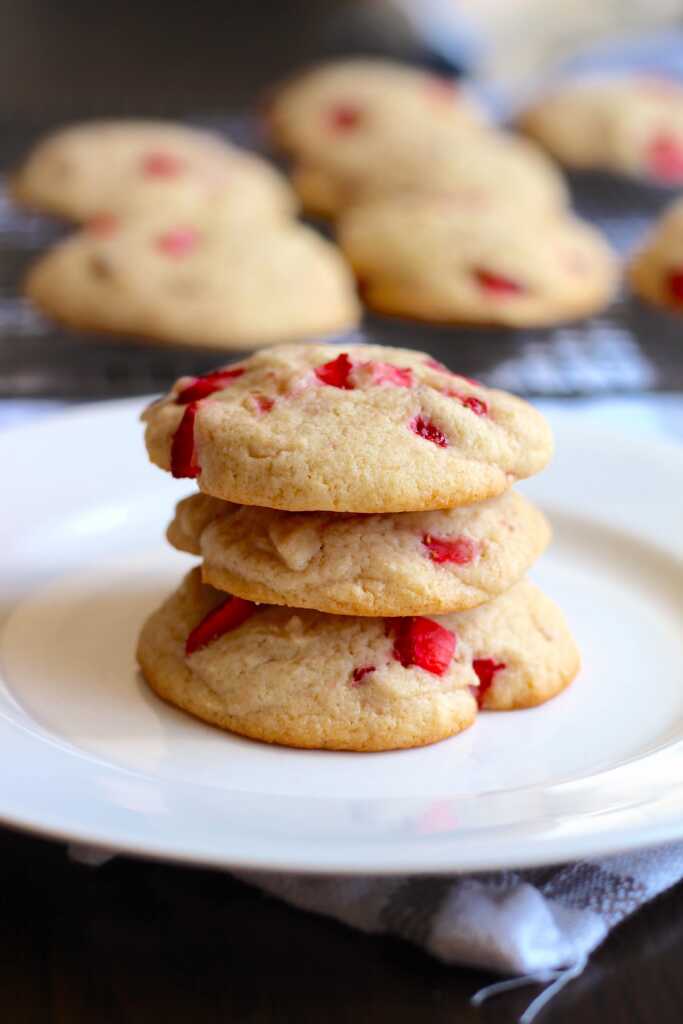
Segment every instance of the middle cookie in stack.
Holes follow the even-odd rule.
[[[542,514],[508,485],[543,468],[553,448],[544,419],[525,402],[454,375],[422,353],[361,346],[342,353],[328,346],[295,346],[266,351],[206,378],[180,380],[169,396],[147,410],[147,446],[153,461],[177,475],[196,477],[203,492],[180,502],[167,536],[174,546],[203,556],[202,578],[197,569],[143,628],[138,655],[148,682],[164,698],[206,720],[248,736],[292,746],[376,750],[422,745],[454,734],[473,723],[478,705],[488,708],[528,707],[552,697],[573,678],[579,659],[559,609],[522,576],[549,541],[550,530]]]

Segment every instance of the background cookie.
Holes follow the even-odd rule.
[[[670,185],[683,183],[683,85],[675,80],[655,75],[634,74],[584,78],[562,84],[523,113],[519,121],[520,128],[535,139],[565,165],[577,168],[598,168]]]
[[[347,615],[392,616],[431,615],[473,607],[498,595],[520,579],[550,541],[550,528],[542,513],[518,493],[510,491],[500,497],[461,509],[392,515],[297,514],[233,505],[198,493],[180,501],[167,535],[173,545],[203,557],[202,573],[204,581],[219,589],[253,601]]]
[[[532,406],[504,392],[491,390],[448,371],[424,353],[373,346],[353,346],[345,350],[327,345],[299,345],[263,350],[238,364],[198,380],[180,379],[169,394],[145,411],[147,453],[155,464],[181,477],[195,477],[202,492],[236,503],[299,511],[388,512],[450,508],[505,492],[513,479],[538,473],[552,455],[552,436],[546,421]]]
[[[359,750],[379,750],[422,745],[453,735],[473,722],[476,712],[476,692],[484,707],[522,707],[540,703],[561,690],[578,670],[578,655],[558,609],[526,580],[487,606],[434,620],[423,618],[391,620],[331,616],[313,612],[251,605],[201,584],[198,570],[191,572],[179,590],[144,624],[137,654],[147,682],[164,699],[215,725],[261,740],[292,746]]]
[[[465,137],[461,131],[445,130],[437,131],[427,122],[413,128],[405,138],[397,136],[388,139],[372,135],[351,154],[331,148],[322,153],[317,161],[301,161],[294,165],[292,181],[305,207],[312,212],[326,216],[335,216],[348,207],[377,197],[414,192],[454,196],[466,202],[478,202],[490,197],[506,199],[526,208],[550,210],[562,209],[568,203],[568,192],[561,173],[539,148],[521,138],[500,132],[471,129]]]
[[[352,208],[340,220],[338,234],[340,244],[362,284],[364,299],[370,306],[383,312],[439,322],[468,322],[522,326],[551,324],[597,312],[608,304],[617,286],[616,260],[607,243],[595,228],[567,214],[532,211],[515,203],[483,198],[471,203],[448,196],[406,195],[386,198]]]
[[[210,133],[167,122],[132,120],[128,121],[97,121],[62,129],[37,145],[12,180],[13,197],[27,206],[81,221],[106,213],[145,213],[159,206],[177,214],[191,211],[209,201],[238,221],[260,218],[276,218],[295,212],[296,201],[285,179],[272,167],[259,157],[233,146]]]
[[[636,253],[631,261],[628,272],[630,282],[633,289],[640,297],[655,304],[683,312],[683,199],[671,205],[656,225],[643,245]]]
[[[284,220],[279,224],[261,224],[258,231],[238,231],[213,208],[179,216],[165,211],[141,217],[113,218],[93,222],[91,226],[54,247],[31,269],[26,284],[26,295],[47,314],[75,328],[144,336],[152,340],[233,349],[342,332],[354,327],[361,318],[352,276],[336,247],[305,226]]]

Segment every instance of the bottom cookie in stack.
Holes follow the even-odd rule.
[[[145,623],[138,644],[138,659],[148,683],[160,697],[212,724],[255,739],[295,747],[363,751],[376,751],[425,745],[456,734],[472,724],[479,708],[505,710],[535,706],[555,696],[573,679],[579,668],[579,655],[559,608],[534,585],[523,579],[500,596],[476,608],[437,617],[377,618],[337,615],[254,603],[233,597],[202,583],[199,567],[187,576],[179,589]]]

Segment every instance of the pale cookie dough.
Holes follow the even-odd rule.
[[[406,138],[370,136],[356,152],[349,153],[330,146],[315,160],[299,160],[293,168],[292,181],[305,207],[314,214],[333,217],[352,205],[372,198],[412,192],[455,196],[466,202],[477,203],[491,197],[503,199],[521,208],[553,211],[564,208],[568,201],[567,187],[557,166],[537,147],[525,139],[493,130],[472,129],[465,133],[451,129],[437,131],[427,122],[414,127]]]
[[[492,200],[469,203],[451,196],[396,196],[354,207],[340,218],[338,236],[340,245],[360,280],[366,304],[382,312],[436,322],[496,324],[512,327],[549,325],[597,313],[607,305],[615,292],[617,281],[617,260],[598,230],[566,213],[543,214]]]
[[[55,246],[33,266],[26,283],[26,296],[46,314],[74,328],[145,337],[160,342],[233,349],[339,334],[355,327],[361,317],[352,275],[336,247],[306,226],[288,221],[260,226],[258,231],[237,231],[209,209],[189,214],[158,213],[94,224]]]
[[[669,308],[683,314],[683,199],[670,206],[632,259],[628,271],[629,281],[634,291],[642,298],[656,305]]]
[[[683,185],[683,83],[662,76],[631,74],[610,76],[593,76],[563,83],[524,112],[519,120],[519,127],[542,145],[565,166],[581,169],[602,169],[667,185]]]
[[[216,726],[256,739],[287,746],[372,751],[419,746],[449,737],[473,724],[480,690],[482,707],[504,708],[529,707],[551,698],[569,683],[579,668],[578,654],[559,609],[530,583],[524,580],[493,602],[476,609],[439,618],[380,619],[341,617],[241,602],[201,583],[199,570],[192,571],[181,586],[145,623],[138,643],[138,659],[148,684],[165,700]],[[237,601],[236,621],[221,625],[224,612],[231,616]],[[205,645],[196,645],[198,625]]]
[[[158,207],[176,214],[189,213],[208,203],[237,224],[260,220],[281,219],[296,212],[297,201],[285,178],[263,159],[229,144],[213,134],[170,122],[132,121],[95,121],[60,130],[37,145],[10,181],[13,198],[27,206],[82,222],[106,214],[143,214]]]
[[[373,136],[409,138],[411,130],[427,121],[438,131],[456,126],[464,128],[482,123],[485,115],[466,88],[453,79],[389,60],[361,58],[328,62],[314,67],[294,77],[275,90],[267,109],[266,124],[275,145],[301,160],[314,162],[332,148],[347,154],[347,160],[356,162],[361,159],[366,139]]]
[[[291,513],[231,504],[199,493],[180,501],[166,537],[178,549],[203,556],[202,579],[216,588],[253,601],[304,608],[345,615],[380,616],[434,615],[474,607],[496,596],[518,581],[550,542],[550,527],[542,513],[513,490],[486,502],[453,510],[368,516],[327,513]]]
[[[151,461],[179,477],[195,477],[202,492],[236,503],[296,511],[393,512],[449,508],[501,494],[514,480],[540,471],[551,457],[553,446],[550,428],[542,415],[525,402],[505,392],[491,390],[448,371],[422,352],[373,346],[298,345],[264,350],[239,363],[201,379],[181,378],[168,395],[145,410],[146,444]]]

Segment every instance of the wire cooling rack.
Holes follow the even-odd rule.
[[[435,327],[368,315],[360,331],[353,336],[373,342],[424,349],[458,372],[527,396],[578,396],[631,393],[652,390],[683,390],[683,318],[650,308],[624,293],[603,315],[552,329],[516,330]],[[67,229],[53,220],[16,210],[8,196],[5,179],[0,179],[0,397],[106,398],[162,391],[178,376],[203,372],[227,359],[220,352],[160,346],[71,333],[42,318],[21,296],[21,281],[38,252],[56,241]],[[628,254],[672,196],[671,192],[588,173],[571,180],[574,204],[580,214],[601,227],[621,254]],[[9,171],[29,147],[50,125],[0,125],[0,168]],[[207,125],[243,143],[258,145],[252,125],[246,118],[197,118],[195,122]]]

